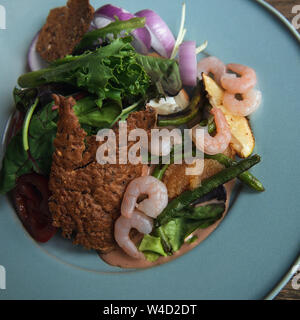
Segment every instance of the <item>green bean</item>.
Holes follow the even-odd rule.
[[[240,180],[251,188],[257,191],[261,192],[265,191],[265,189],[263,185],[254,175],[247,171],[244,172],[238,176],[239,180]],[[212,159],[217,161],[221,164],[223,165],[227,168],[229,167],[237,164],[237,162],[223,154],[209,155],[205,154],[205,158],[208,159]]]
[[[163,176],[170,165],[171,164],[173,164],[175,159],[175,153],[178,148],[181,150],[182,150],[182,145],[178,145],[173,147],[170,153],[170,159],[169,163],[163,164],[161,164],[157,165],[152,175],[154,177],[160,180],[162,180]],[[182,154],[181,151],[180,154]]]
[[[199,198],[210,192],[219,186],[235,178],[241,174],[249,169],[256,164],[260,162],[260,158],[257,154],[247,159],[243,160],[236,164],[230,167],[225,169],[213,176],[203,181],[201,186],[191,191],[187,191],[183,193],[179,196],[170,202],[168,205],[158,217],[156,221],[156,225],[157,227],[170,221],[181,210],[186,207]]]
[[[189,208],[191,207],[186,208],[179,212],[177,212],[175,218],[179,218],[180,217],[188,219],[197,220],[205,220],[213,218],[220,215],[221,214],[225,211],[225,203],[223,202],[221,203],[214,203],[196,207]]]
[[[214,119],[213,115],[212,117],[211,115],[208,120],[208,125],[207,123],[208,128],[208,132],[211,136],[214,132],[215,134],[216,129],[216,125]]]
[[[206,127],[208,125],[208,121],[209,120],[205,119],[203,120],[198,124],[202,127]]]
[[[187,109],[187,113],[171,118],[162,118],[158,120],[158,126],[177,126],[185,124],[192,120],[198,113],[200,109],[199,105],[202,101],[202,91],[199,84],[198,83],[197,89],[196,87],[195,93]]]
[[[152,175],[154,177],[160,180],[162,180],[163,177],[170,164],[163,164],[165,165],[160,166],[162,165],[157,165]]]

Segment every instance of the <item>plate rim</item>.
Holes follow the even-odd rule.
[[[278,282],[275,286],[263,299],[266,300],[273,300],[279,293],[283,288],[292,278],[296,273],[299,268],[300,270],[300,255],[299,255],[286,273]],[[287,18],[280,12],[270,4],[268,3],[264,0],[255,0],[256,2],[280,20],[288,29],[298,42],[300,43],[300,35],[298,32]]]

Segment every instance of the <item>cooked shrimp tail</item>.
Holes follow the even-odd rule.
[[[236,73],[241,76],[238,77],[231,73],[225,73],[221,78],[221,84],[224,89],[230,93],[235,94],[240,94],[245,93],[252,89],[256,84],[257,80],[255,71],[251,68],[240,64],[228,64],[227,69],[232,71]]]
[[[136,208],[150,217],[155,218],[161,213],[168,203],[168,192],[166,187],[164,183],[157,179],[151,176],[143,176],[135,179],[131,181],[126,190],[123,199],[121,206],[121,213],[125,218],[130,218],[135,209]],[[138,198],[142,195],[148,195],[148,198],[138,203]]]
[[[219,108],[213,107],[211,112],[214,116],[216,127],[217,132],[215,136],[210,136],[209,132],[207,127],[204,128],[204,137],[203,141],[200,139],[196,139],[195,130],[202,128],[198,125],[192,129],[192,139],[198,149],[207,154],[212,155],[224,152],[227,148],[231,139],[231,134],[229,126],[223,113]]]
[[[253,89],[248,92],[243,94],[242,95],[242,100],[237,99],[236,95],[226,92],[224,93],[223,102],[224,107],[233,114],[235,115],[242,116],[247,116],[257,110],[261,103],[262,97],[261,91]]]
[[[222,76],[224,75],[226,71],[226,67],[224,63],[217,58],[212,56],[210,56],[199,61],[197,67],[198,78],[202,80],[202,73],[207,74],[205,75],[213,74],[215,82],[216,81],[220,86],[220,81]]]
[[[152,219],[146,216],[139,211],[135,210],[132,214],[130,219],[121,216],[116,220],[114,230],[114,236],[117,243],[128,255],[136,259],[144,259],[143,253],[139,251],[134,243],[130,238],[130,231],[132,228],[137,229],[140,233],[144,234],[148,234],[152,231],[153,223]]]

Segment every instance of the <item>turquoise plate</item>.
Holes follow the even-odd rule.
[[[67,241],[58,236],[45,245],[36,244],[25,232],[6,197],[0,197],[0,264],[6,268],[6,290],[0,290],[0,299],[253,299],[272,298],[280,289],[292,274],[288,271],[298,256],[300,244],[299,175],[300,142],[299,135],[300,112],[299,108],[300,90],[299,76],[300,72],[299,37],[289,24],[276,12],[270,12],[258,2],[247,0],[212,0],[208,1],[188,0],[187,5],[187,39],[196,40],[200,45],[206,38],[209,42],[207,52],[217,56],[226,62],[239,62],[253,67],[257,70],[260,87],[263,93],[263,106],[252,116],[251,120],[257,143],[255,152],[261,155],[263,160],[253,171],[265,184],[267,191],[259,195],[244,188],[226,218],[215,232],[199,246],[184,256],[170,263],[146,270],[130,271],[108,266],[99,259],[96,253],[75,248]],[[31,39],[44,22],[50,8],[64,4],[65,0],[43,0],[43,4],[37,0],[2,0],[1,4],[6,8],[7,30],[0,30],[0,75],[1,79],[0,88],[1,108],[0,127],[1,133],[5,132],[5,126],[13,109],[12,90],[19,75],[25,71],[27,49]],[[181,0],[151,0],[151,8],[163,17],[176,35],[179,28],[181,7]],[[113,4],[125,7],[133,13],[150,5],[148,1],[126,1],[114,0]],[[96,8],[104,2],[91,1]],[[287,276],[273,289],[287,272]]]

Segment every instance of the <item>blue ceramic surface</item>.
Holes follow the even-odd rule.
[[[260,195],[244,189],[226,218],[212,235],[195,249],[173,262],[147,270],[131,271],[111,267],[102,262],[95,253],[74,247],[67,241],[58,236],[45,245],[38,245],[26,234],[6,197],[0,197],[0,264],[6,268],[6,290],[0,290],[0,299],[260,299],[266,296],[289,269],[299,254],[300,241],[299,176],[300,143],[299,134],[300,63],[299,42],[283,23],[258,3],[250,0],[188,0],[187,5],[187,31],[186,39],[195,40],[200,44],[207,39],[209,43],[207,53],[217,56],[226,62],[240,62],[256,69],[263,96],[263,106],[250,118],[257,143],[255,151],[262,156],[262,161],[253,171],[263,182],[267,190]],[[4,132],[6,123],[13,109],[12,90],[19,75],[25,71],[27,48],[36,31],[42,26],[50,8],[64,4],[65,0],[1,0],[0,4],[5,5],[7,16],[7,30],[0,30],[0,97],[1,101],[0,132]],[[174,33],[178,33],[182,0],[151,0],[151,8],[164,18]],[[111,2],[133,12],[150,6],[148,1],[124,1],[116,0]],[[100,1],[90,1],[96,8],[106,3]],[[275,291],[282,286],[286,278]]]

